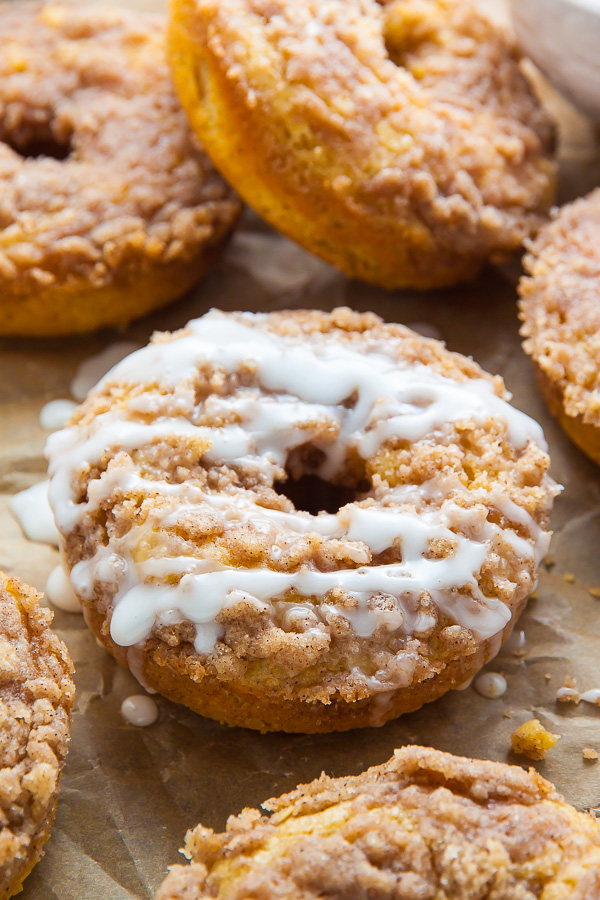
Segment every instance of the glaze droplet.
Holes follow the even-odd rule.
[[[158,719],[158,707],[154,700],[150,697],[143,695],[134,695],[125,699],[121,706],[121,713],[124,719],[131,724],[140,727],[145,727],[153,724]]]
[[[47,598],[53,606],[65,612],[72,613],[82,613],[80,604],[73,590],[69,577],[61,565],[58,565],[50,574],[47,580],[45,592]]]
[[[478,677],[474,683],[475,690],[482,696],[488,699],[496,699],[504,695],[507,689],[507,683],[505,677],[498,673],[488,672]]]
[[[10,510],[28,540],[58,546],[59,542],[59,535],[55,523],[54,517],[48,501],[48,481],[46,480],[14,495],[11,499],[9,505]]]
[[[71,400],[57,399],[48,402],[41,409],[39,418],[41,427],[47,430],[53,431],[63,428],[71,417],[78,405]]]

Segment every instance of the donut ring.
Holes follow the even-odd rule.
[[[588,900],[600,892],[600,829],[596,820],[566,804],[551,784],[532,770],[491,762],[457,757],[427,748],[410,746],[396,751],[392,760],[352,777],[331,778],[323,774],[319,779],[261,805],[271,816],[249,808],[228,820],[226,833],[218,834],[199,825],[187,834],[184,853],[192,865],[173,865],[155,900],[207,900],[218,896],[224,900],[259,897],[263,900],[297,897],[309,900],[332,896],[339,900],[361,897],[451,900],[494,898],[505,900]]]
[[[600,188],[588,196],[563,207],[553,222],[545,227],[531,245],[523,263],[529,277],[523,277],[519,283],[520,309],[524,350],[531,356],[537,380],[549,408],[573,442],[594,461],[600,465],[600,349],[598,341],[600,330],[600,254],[598,248],[598,235],[600,231]]]
[[[330,731],[383,723],[465,683],[500,648],[534,585],[536,567],[547,547],[546,523],[556,486],[545,474],[549,461],[539,425],[505,403],[502,381],[488,376],[474,363],[400,326],[383,324],[377,316],[340,309],[333,313],[207,314],[173,335],[162,335],[114,368],[76,413],[71,425],[49,438],[50,502],[64,540],[66,566],[90,627],[111,653],[162,694],[219,721],[265,730]],[[324,507],[326,488],[337,491],[332,514],[307,512],[306,477],[319,478],[314,512]]]
[[[0,573],[0,896],[4,900],[21,890],[23,881],[40,858],[49,836],[58,796],[60,776],[68,749],[71,709],[74,695],[73,666],[66,647],[49,627],[53,617],[51,611],[39,606],[40,595],[31,588],[4,574]]]
[[[110,9],[104,5],[61,1],[38,4],[24,2],[0,4],[0,335],[34,336],[69,334],[124,324],[178,297],[195,284],[214,262],[239,213],[240,204],[196,144],[174,94],[164,56],[164,23],[161,17]],[[63,160],[47,156],[48,152],[68,156]]]
[[[522,73],[514,46],[466,0],[399,0],[382,4],[372,0],[171,0],[170,53],[176,87],[193,126],[220,171],[250,205],[280,231],[351,276],[386,287],[434,288],[473,278],[487,260],[505,259],[543,220],[554,195],[553,131]]]

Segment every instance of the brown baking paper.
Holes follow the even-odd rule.
[[[321,771],[340,776],[385,761],[396,747],[412,741],[471,756],[528,764],[510,753],[510,735],[516,726],[535,715],[562,740],[537,767],[579,808],[600,807],[600,764],[583,760],[582,747],[600,748],[600,707],[556,703],[555,696],[567,675],[575,677],[581,690],[600,686],[600,603],[587,590],[600,584],[600,470],[577,451],[547,413],[519,344],[515,288],[518,264],[487,272],[473,285],[425,296],[409,292],[391,294],[348,280],[248,215],[219,267],[193,296],[130,327],[126,333],[48,342],[8,341],[0,344],[0,567],[41,589],[58,556],[51,547],[26,541],[8,511],[9,496],[44,478],[44,432],[38,423],[39,410],[49,399],[69,397],[69,384],[80,362],[119,339],[146,342],[153,330],[177,328],[211,308],[259,310],[310,307],[328,309],[340,304],[380,313],[386,320],[426,326],[452,349],[473,356],[486,370],[503,374],[518,406],[542,422],[551,448],[553,476],[566,487],[555,508],[551,568],[542,567],[539,588],[518,625],[526,639],[523,656],[504,651],[486,670],[505,673],[509,690],[500,700],[483,699],[470,687],[378,729],[319,736],[264,735],[220,726],[158,697],[159,721],[146,729],[128,726],[119,713],[122,700],[142,689],[127,671],[120,669],[86,629],[81,616],[56,612],[55,627],[68,645],[77,668],[77,691],[70,748],[55,825],[45,857],[26,882],[22,900],[120,900],[151,897],[177,855],[187,828],[199,822],[221,829],[229,815],[317,776]],[[600,181],[600,148],[588,123],[555,97],[553,103],[563,126],[560,195],[563,201],[586,191]]]

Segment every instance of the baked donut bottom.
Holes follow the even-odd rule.
[[[337,732],[367,727],[378,727],[401,715],[415,711],[452,690],[461,690],[499,650],[498,636],[479,645],[471,655],[447,662],[441,672],[424,681],[351,702],[335,696],[327,705],[321,702],[269,697],[251,693],[246,685],[230,681],[224,682],[206,672],[193,681],[188,671],[178,670],[176,653],[157,639],[147,640],[142,653],[130,654],[130,648],[120,647],[112,640],[106,618],[92,606],[82,601],[85,621],[100,642],[122,666],[131,670],[145,688],[150,688],[173,702],[180,703],[198,714],[229,726],[248,728],[265,733],[273,731],[311,734]],[[526,598],[514,609],[512,618],[502,633],[501,642],[507,640],[526,603]]]
[[[66,647],[48,627],[52,619],[52,612],[39,606],[40,596],[35,590],[0,572],[0,631],[2,670],[0,689],[0,708],[3,714],[0,726],[0,810],[3,816],[0,831],[0,896],[3,900],[21,891],[24,881],[41,857],[52,826],[58,799],[61,772],[68,748],[70,717],[74,694],[72,677],[73,666]]]
[[[239,900],[250,897],[272,900],[295,897],[311,900],[326,896],[345,900],[360,897],[394,898],[421,900],[591,900],[600,891],[600,829],[596,821],[565,803],[552,785],[535,772],[500,763],[458,757],[429,748],[408,745],[396,751],[392,760],[351,777],[331,778],[323,774],[319,779],[262,804],[270,816],[250,808],[230,818],[222,835],[200,825],[188,832],[184,852],[191,865],[173,865],[155,900]]]
[[[562,389],[546,373],[536,362],[532,360],[532,365],[536,382],[552,415],[556,418],[562,428],[575,445],[593,461],[600,466],[600,428],[593,424],[585,421],[583,415],[570,416],[565,410]]]
[[[58,337],[92,332],[105,328],[125,327],[133,321],[181,298],[205,276],[219,259],[230,238],[229,234],[216,244],[188,261],[154,265],[137,277],[124,279],[123,284],[111,284],[95,287],[84,279],[73,280],[68,284],[52,285],[33,294],[11,296],[6,293],[0,300],[0,336],[26,338]]]

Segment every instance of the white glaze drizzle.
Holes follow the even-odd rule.
[[[53,569],[47,579],[45,592],[48,600],[57,608],[65,612],[74,613],[81,613],[81,606],[77,597],[72,587],[68,574],[61,564]]]
[[[9,502],[9,508],[28,540],[59,546],[59,534],[56,527],[53,513],[48,500],[48,481],[44,480],[33,486],[14,495]]]
[[[157,692],[149,685],[144,676],[143,671],[143,655],[141,649],[135,646],[129,646],[127,650],[127,665],[131,673],[141,686],[145,689],[148,694],[156,694]]]
[[[105,451],[130,450],[162,440],[201,441],[206,448],[203,457],[208,463],[253,466],[268,478],[285,463],[290,451],[318,436],[327,424],[333,439],[317,444],[326,456],[319,473],[327,478],[337,473],[350,446],[367,459],[390,437],[413,441],[438,433],[460,419],[481,423],[492,417],[505,425],[508,439],[521,451],[530,439],[545,447],[540,426],[497,396],[487,379],[456,382],[419,365],[409,365],[390,356],[382,343],[364,354],[340,343],[289,341],[252,326],[264,317],[245,314],[240,320],[215,312],[191,323],[181,336],[155,343],[131,355],[113,369],[104,382],[157,385],[164,391],[179,387],[181,415],[161,416],[159,392],[131,399],[125,413],[114,409],[97,416],[90,425],[70,427],[48,439],[51,499],[59,529],[66,534],[105,498],[135,490],[151,495],[178,497],[182,505],[158,522],[152,518],[75,566],[70,576],[77,593],[86,598],[98,581],[115,586],[111,634],[116,643],[129,647],[147,638],[156,623],[194,622],[197,652],[210,653],[221,632],[214,618],[240,592],[259,605],[289,596],[321,598],[321,615],[335,612],[348,618],[359,636],[368,637],[379,627],[412,635],[428,629],[434,620],[417,612],[419,595],[428,590],[440,610],[483,640],[498,636],[511,617],[505,603],[483,595],[476,579],[491,548],[503,543],[521,557],[539,559],[546,550],[548,537],[527,512],[499,491],[483,496],[481,508],[465,509],[446,498],[440,509],[419,512],[351,505],[335,515],[290,514],[257,506],[252,492],[204,493],[194,486],[146,480],[126,467],[113,466],[88,484],[87,502],[77,502],[73,489],[78,471],[97,462]],[[197,508],[204,504],[219,510],[226,522],[248,521],[277,535],[312,532],[356,542],[357,568],[324,573],[307,567],[295,572],[237,568],[190,557],[163,557],[134,563],[134,549],[145,529],[168,526],[184,507]],[[204,409],[224,418],[219,429],[194,424],[188,417],[194,411],[185,391],[201,364],[233,373],[250,362],[261,389],[243,388],[232,397],[212,396]],[[441,477],[433,484],[401,487],[390,499],[448,497],[449,487]],[[486,520],[489,505],[527,529],[530,540]],[[386,565],[366,565],[371,555],[389,548],[400,541],[403,562]],[[455,552],[444,560],[425,558],[431,539],[451,540]],[[327,592],[340,586],[357,605],[337,609],[327,602]],[[397,598],[396,610],[372,610],[369,600],[380,593]],[[138,418],[151,414],[151,423]]]
[[[64,427],[77,407],[76,403],[70,400],[64,399],[58,399],[47,402],[41,409],[39,418],[42,428],[53,431]]]

